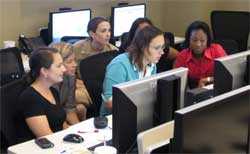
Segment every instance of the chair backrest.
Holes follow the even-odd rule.
[[[32,37],[28,38],[23,35],[20,35],[19,38],[19,46],[22,52],[23,52],[28,55],[29,55],[34,51],[41,47],[47,47],[47,46],[44,41],[40,36],[34,37]]]
[[[27,77],[23,77],[23,78],[17,80],[0,87],[1,99],[1,109],[0,107],[1,113],[1,140],[4,142],[1,142],[1,147],[8,146],[4,148],[6,148],[17,143],[18,143],[17,134],[17,127],[18,119],[16,114],[17,112],[17,105],[19,96],[24,89],[28,86]]]
[[[229,40],[222,39],[220,40],[214,40],[213,42],[220,44],[224,49],[228,55],[234,54],[240,51],[239,48],[239,44],[234,40],[229,39]]]
[[[99,116],[99,111],[102,100],[101,96],[103,83],[104,77],[105,77],[106,67],[111,60],[119,54],[119,52],[115,50],[114,51],[110,51],[97,54],[86,58],[80,61],[80,71],[81,77],[91,98],[93,102],[93,104],[88,108],[87,117],[95,116]]]
[[[49,34],[48,27],[43,27],[39,29],[40,35],[39,35],[42,39],[46,45],[49,45],[50,41],[49,43]]]
[[[129,34],[129,32],[124,32],[121,36],[120,41],[121,39],[121,44],[119,48],[119,51],[124,52],[125,52],[126,49],[128,45],[127,46],[127,41]]]
[[[247,50],[248,38],[248,37],[250,30],[250,12],[236,11],[223,11],[215,10],[217,11],[212,11],[211,16],[211,23],[213,34],[215,40],[230,40],[228,39],[235,40],[239,45],[239,51],[243,51]]]
[[[61,41],[73,44],[78,41],[81,40],[85,39],[88,37],[78,36],[63,36],[61,39]]]
[[[165,32],[164,35],[165,40],[167,40],[170,46],[173,47],[175,46],[175,42],[174,35],[172,32]]]
[[[24,72],[24,69],[21,57],[21,54],[18,48],[14,47],[12,48],[0,49],[0,70],[1,86],[10,82],[14,80],[19,79],[23,76]]]
[[[153,150],[170,143],[170,139],[173,138],[174,132],[174,121],[170,121],[170,122],[165,123],[143,132],[139,133],[137,137],[138,151],[139,154],[150,154]]]

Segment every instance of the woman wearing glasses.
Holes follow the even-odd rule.
[[[153,26],[147,26],[137,32],[132,42],[125,53],[122,54],[113,59],[107,67],[106,69],[106,73],[103,85],[103,92],[102,94],[103,102],[101,106],[100,113],[101,116],[111,114],[112,108],[112,86],[116,84],[125,82],[146,77],[156,73],[156,64],[159,60],[164,52],[165,44],[163,32],[157,28]]]

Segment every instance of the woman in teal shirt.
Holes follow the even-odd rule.
[[[164,53],[163,50],[165,48],[165,44],[163,32],[157,28],[153,26],[148,26],[136,32],[136,34],[131,44],[128,48],[126,52],[120,55],[113,59],[107,67],[104,81],[103,85],[103,89],[102,98],[103,100],[100,111],[100,116],[104,116],[112,113],[112,86],[121,83],[133,80],[140,79],[144,77],[151,76],[152,74],[156,74],[156,64]]]

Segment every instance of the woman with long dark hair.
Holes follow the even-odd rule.
[[[163,32],[157,28],[153,26],[147,26],[141,30],[137,31],[133,40],[126,52],[114,58],[107,67],[104,81],[103,86],[103,91],[102,95],[103,101],[100,111],[100,115],[104,116],[105,115],[111,114],[112,108],[112,86],[116,84],[125,82],[146,77],[156,73],[156,64],[159,60],[163,54],[163,50],[165,47],[165,43],[164,39]]]

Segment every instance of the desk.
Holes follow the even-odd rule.
[[[8,149],[8,153],[11,154],[34,154],[32,153],[41,154],[64,154],[73,152],[78,153],[81,151],[80,153],[89,154],[90,152],[86,149],[93,146],[94,146],[103,142],[104,138],[106,139],[104,140],[111,140],[112,138],[112,116],[108,116],[108,127],[104,129],[99,129],[99,133],[92,133],[95,129],[93,123],[93,118],[91,118],[85,121],[81,122],[66,129],[47,136],[45,137],[48,138],[53,144],[54,142],[54,147],[49,149],[42,149],[38,146],[35,144],[34,139],[26,142],[11,146]],[[64,142],[62,137],[70,133],[75,133],[80,135],[84,138],[84,142],[79,144],[73,143]],[[88,133],[78,133],[78,131],[85,131]]]

